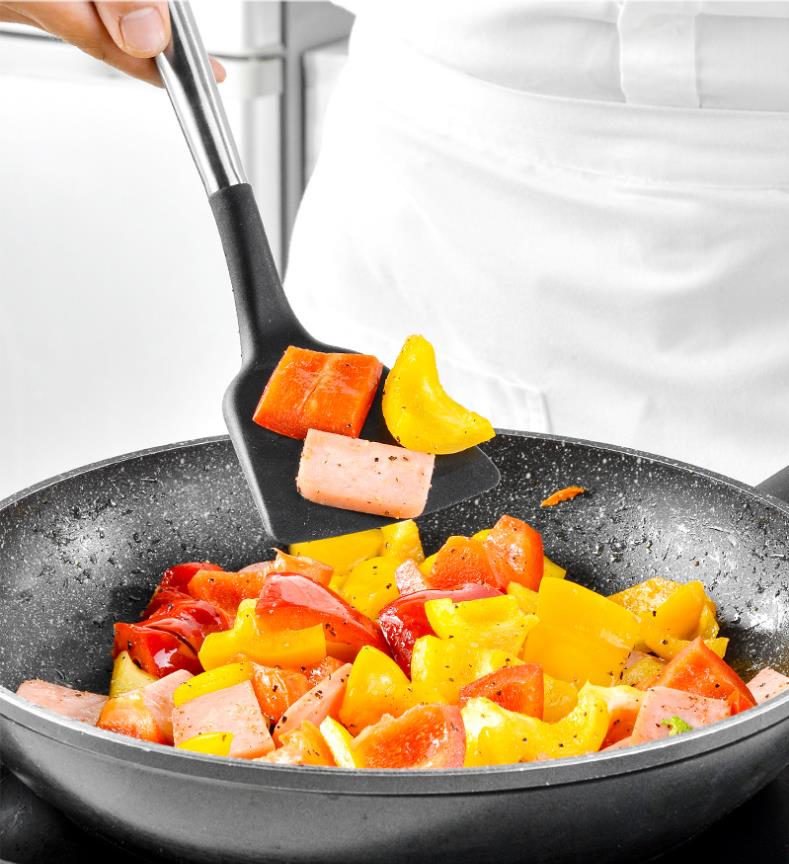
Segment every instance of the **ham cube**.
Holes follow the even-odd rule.
[[[175,708],[172,715],[173,739],[176,745],[199,734],[213,732],[230,732],[233,736],[229,756],[241,758],[261,757],[275,748],[250,680],[235,685],[199,696]]]
[[[409,518],[419,516],[424,510],[431,481],[435,457],[403,448],[310,429],[306,437],[297,477],[297,489],[304,498],[319,504],[394,518]]]
[[[317,726],[328,716],[337,717],[345,694],[346,684],[352,667],[348,662],[323,679],[288,708],[276,725],[273,732],[274,740],[278,743],[282,743],[282,736],[299,728],[303,722],[308,721]]]
[[[630,743],[636,744],[668,737],[670,729],[663,721],[675,716],[680,718],[694,728],[711,724],[730,716],[731,710],[729,704],[724,700],[712,699],[687,692],[664,687],[657,686],[645,691],[644,698],[630,737]]]
[[[186,670],[178,670],[162,678],[145,686],[142,690],[143,697],[145,705],[151,713],[164,738],[167,743],[172,743],[173,738],[172,723],[172,714],[174,709],[173,694],[176,688],[194,676]]]
[[[783,675],[770,667],[765,667],[746,685],[757,703],[760,704],[772,697],[780,694],[789,688],[789,677]]]
[[[401,596],[419,591],[426,590],[428,586],[418,565],[414,560],[408,559],[397,567],[395,574],[395,579],[398,590]]]
[[[102,709],[107,700],[107,696],[76,690],[71,688],[37,679],[23,681],[16,690],[17,695],[35,704],[68,718],[74,719],[92,725],[96,725]]]

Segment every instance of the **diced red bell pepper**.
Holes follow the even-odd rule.
[[[734,714],[751,707],[755,706],[756,702],[746,685],[733,669],[707,646],[699,636],[669,661],[660,676],[653,682],[652,686],[660,686],[692,693],[714,699],[728,700]]]
[[[140,690],[134,690],[109,698],[103,708],[96,725],[100,728],[139,739],[161,744],[173,743],[168,741],[159,724],[155,715],[146,703],[144,695]]]
[[[382,370],[382,364],[374,356],[338,353],[327,354],[290,346],[285,352],[267,383],[253,417],[254,422],[263,427],[292,438],[303,439],[310,428],[355,437],[359,436],[375,395]]]
[[[542,539],[539,533],[524,521],[508,515],[503,515],[483,542],[489,565],[499,583],[505,586],[511,581],[519,583],[532,590],[537,590],[543,575],[544,560]]]
[[[252,675],[251,680],[258,702],[263,713],[271,723],[276,723],[289,707],[297,701],[314,686],[309,682],[306,675],[296,671],[264,666],[252,662]]]
[[[301,666],[298,671],[306,675],[311,688],[328,676],[344,665],[346,662],[328,654],[321,662],[313,666]]]
[[[141,619],[143,622],[152,615],[156,613],[161,607],[179,602],[191,596],[185,593],[186,589],[181,589],[173,587],[166,588],[157,588],[152,597],[148,605],[142,614]]]
[[[410,676],[410,665],[413,646],[416,640],[425,635],[435,635],[428,621],[424,606],[428,600],[444,598],[449,598],[457,602],[498,596],[501,592],[487,585],[468,584],[452,589],[429,589],[405,595],[395,600],[382,609],[378,616],[378,623],[389,647],[392,656],[404,672]]]
[[[509,710],[535,717],[539,719],[543,719],[544,685],[542,668],[536,664],[524,664],[510,667],[505,667],[488,674],[460,688],[460,705],[472,698],[484,697]]]
[[[158,585],[142,617],[150,615],[161,604],[160,593],[168,589],[173,589],[187,593],[187,584],[199,570],[210,570],[219,571],[223,569],[214,563],[207,562],[187,562],[176,565],[166,570],[162,576]]]
[[[333,591],[302,575],[272,573],[266,581],[260,594],[255,611],[269,629],[301,629],[319,624],[324,626],[327,641],[343,643],[358,652],[364,645],[371,645],[386,652],[387,648],[378,625],[353,607]]]
[[[211,633],[229,629],[228,616],[218,607],[211,603],[184,595],[182,599],[167,603],[159,607],[153,615],[141,622],[144,626],[175,635],[187,644],[197,654],[206,636]]]
[[[113,652],[114,657],[122,651],[128,651],[133,661],[144,671],[159,678],[181,669],[197,674],[203,671],[196,654],[187,643],[172,633],[149,627],[144,624],[116,623],[114,627],[115,636]]]
[[[298,439],[303,439],[309,427],[305,426],[302,414],[304,404],[316,385],[321,371],[325,364],[326,354],[296,347],[291,345],[286,350],[266,385],[253,416],[255,423],[279,434]]]
[[[211,571],[200,571],[188,582],[188,592],[192,597],[209,602],[222,610],[231,619],[236,616],[238,607],[242,600],[257,598],[272,567],[265,569],[260,569],[237,572]],[[274,562],[264,562],[272,566]]]
[[[352,742],[353,754],[362,768],[408,768],[417,769],[458,768],[463,766],[466,746],[464,727],[459,707],[446,705],[417,705],[397,718],[385,717],[377,723],[366,728]]]
[[[317,726],[309,721],[305,721],[296,729],[284,734],[281,739],[283,745],[265,755],[261,760],[277,764],[325,766],[333,766],[335,763],[329,748]]]
[[[448,539],[438,552],[431,572],[425,579],[430,588],[450,590],[472,583],[487,585],[502,591],[506,589],[506,583],[491,569],[483,542],[474,538],[453,536]]]
[[[333,567],[306,556],[296,556],[277,550],[276,557],[273,563],[273,571],[277,572],[302,575],[324,586],[328,586],[334,572]]]
[[[358,438],[375,397],[383,366],[375,356],[356,354],[328,354],[326,362],[315,387],[304,404],[303,420],[306,427]]]

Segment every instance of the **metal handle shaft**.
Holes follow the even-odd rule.
[[[248,182],[224,109],[190,4],[181,0],[169,2],[172,32],[172,40],[163,53],[157,56],[156,61],[163,84],[167,91],[208,196],[219,190]]]

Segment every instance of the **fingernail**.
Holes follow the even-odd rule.
[[[131,11],[120,19],[120,28],[125,47],[130,51],[141,54],[157,54],[166,48],[166,34],[161,16],[157,10],[151,7]]]

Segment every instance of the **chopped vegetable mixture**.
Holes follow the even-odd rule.
[[[544,552],[541,535],[522,520],[506,514],[492,528],[468,537],[449,537],[436,554],[425,557],[416,523],[409,520],[356,534],[298,544],[233,573],[209,562],[180,563],[164,573],[140,621],[115,624],[114,664],[107,697],[37,680],[23,682],[17,694],[43,707],[109,731],[202,754],[290,765],[425,769],[508,764],[583,755],[684,734],[746,710],[789,689],[789,677],[766,667],[747,685],[725,661],[728,640],[720,635],[715,605],[701,582],[652,578],[608,597],[572,581]]]

